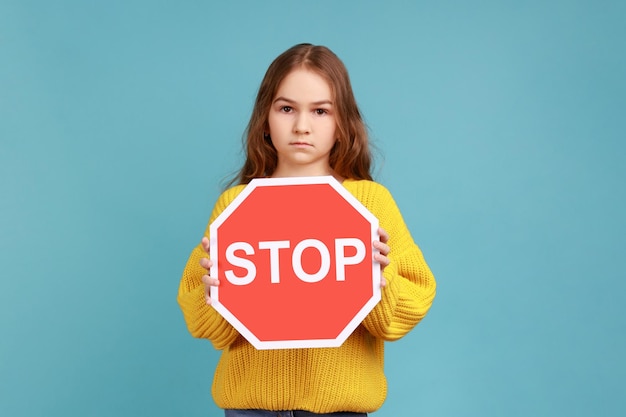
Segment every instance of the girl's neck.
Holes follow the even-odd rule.
[[[283,168],[282,170],[279,166],[271,176],[273,178],[297,177],[314,176],[333,176],[338,182],[343,182],[344,178],[339,175],[335,173],[333,169],[329,167],[322,169],[312,169],[309,167],[304,167],[301,169],[289,169]]]

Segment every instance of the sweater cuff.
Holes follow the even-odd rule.
[[[187,326],[190,332],[194,337],[210,339],[214,346],[218,349],[222,349],[228,346],[237,337],[238,333],[215,309],[206,303],[204,286],[201,285],[186,293],[179,295],[178,302],[183,312]]]

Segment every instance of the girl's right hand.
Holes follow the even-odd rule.
[[[205,289],[205,297],[207,305],[211,305],[210,291],[210,287],[219,285],[219,280],[210,276],[210,269],[213,263],[208,257],[204,257],[200,259],[200,264],[203,268],[207,270],[207,274],[202,276],[202,281],[204,285]],[[207,256],[210,254],[210,242],[207,237],[203,237],[201,243],[202,248],[206,252]]]

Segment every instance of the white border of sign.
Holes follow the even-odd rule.
[[[315,348],[334,347],[340,347],[381,299],[381,274],[379,262],[372,261],[372,283],[373,295],[335,339],[286,340],[278,341],[261,341],[219,301],[219,286],[211,286],[211,305],[257,349]],[[338,181],[331,176],[269,178],[253,179],[244,189],[215,220],[210,226],[210,258],[214,260],[210,272],[211,276],[217,277],[219,266],[217,262],[218,256],[218,228],[251,193],[256,187],[316,184],[329,184],[363,216],[371,224],[371,236],[372,242],[379,239],[378,231],[379,225],[378,219]],[[372,248],[372,254],[377,253],[376,249]]]

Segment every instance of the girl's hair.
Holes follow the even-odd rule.
[[[359,111],[352,89],[347,69],[339,58],[329,48],[307,44],[300,44],[292,47],[281,54],[270,65],[261,83],[250,119],[244,135],[246,159],[243,166],[231,183],[247,184],[254,178],[271,176],[277,167],[278,155],[268,134],[269,130],[268,118],[271,106],[281,82],[293,70],[303,68],[317,73],[327,81],[331,90],[337,128],[337,140],[330,154],[330,165],[337,175],[351,179],[372,179],[371,172],[372,158],[368,138],[367,129]]]

